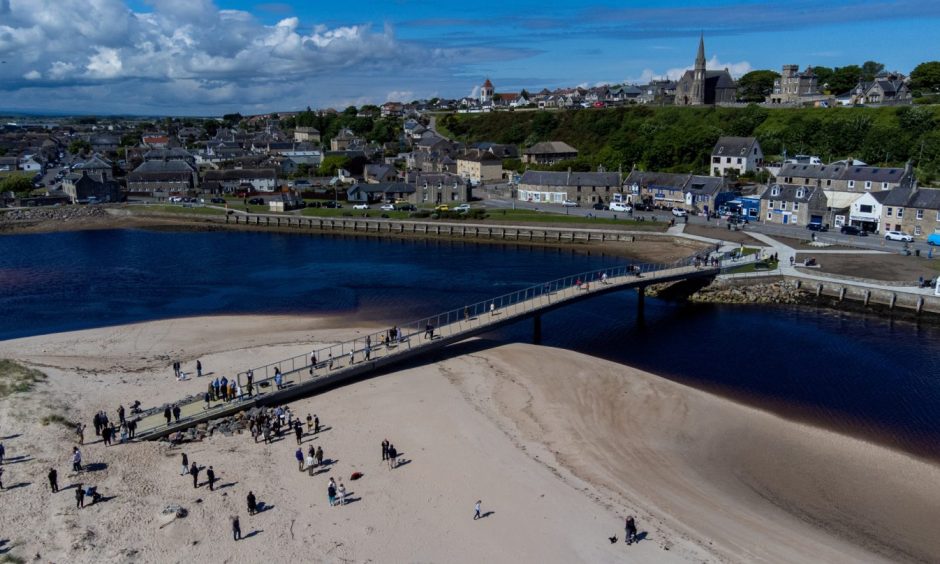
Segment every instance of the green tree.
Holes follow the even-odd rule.
[[[820,90],[825,92],[830,90],[829,84],[833,74],[833,69],[825,66],[818,66],[813,69],[818,81],[818,86]]]
[[[933,93],[940,92],[940,61],[931,61],[918,64],[910,74],[912,89],[925,93]]]
[[[878,74],[884,70],[884,64],[873,61],[865,61],[861,68],[862,72],[861,79],[870,83]]]
[[[27,196],[33,188],[33,185],[28,175],[20,174],[11,174],[0,179],[0,193],[11,192],[15,193],[19,197]]]
[[[857,85],[862,76],[862,69],[857,65],[848,65],[850,66],[835,68],[829,82],[829,89],[832,93],[839,94],[847,92]]]
[[[217,120],[209,119],[211,120],[206,120],[202,123],[204,131],[208,137],[214,137],[216,134],[221,124]]]
[[[121,137],[120,144],[121,147],[132,147],[137,145],[139,140],[140,139],[136,133],[129,133],[125,134]]]
[[[232,113],[223,115],[223,121],[226,127],[231,128],[237,125],[242,121],[243,117],[240,113]]]
[[[319,168],[319,176],[335,176],[340,168],[349,170],[348,169],[351,162],[351,158],[341,155],[332,155],[324,158]]]
[[[354,106],[351,105],[344,109],[342,113],[346,116],[356,116],[358,113],[358,109]]]
[[[69,143],[68,148],[68,152],[74,155],[82,155],[87,154],[91,152],[92,148],[89,142],[83,139],[75,139]]]
[[[763,102],[772,91],[774,80],[780,76],[777,72],[770,70],[756,70],[747,73],[738,80],[737,96],[740,101],[749,102]]]

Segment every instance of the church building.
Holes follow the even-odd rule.
[[[697,54],[693,70],[687,70],[678,83],[676,90],[675,105],[691,106],[725,104],[733,104],[736,100],[736,84],[727,69],[719,71],[707,71],[704,46],[704,37],[701,36]]]

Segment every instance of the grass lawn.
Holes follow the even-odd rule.
[[[524,222],[547,223],[577,224],[585,226],[597,226],[602,227],[617,226],[640,230],[659,231],[664,231],[668,224],[664,222],[644,221],[637,221],[626,219],[600,218],[591,218],[530,210],[516,209],[518,210],[493,210],[488,213],[487,220],[501,223]]]
[[[352,204],[344,204],[344,207],[340,209],[326,208],[305,208],[300,212],[302,216],[311,217],[323,217],[350,218],[350,219],[367,217],[370,218],[380,218],[384,215],[391,219],[410,219],[410,212],[402,211],[383,211],[378,209],[358,210],[352,209]]]
[[[732,274],[750,273],[771,271],[777,269],[778,265],[778,261],[763,261],[755,263],[751,263],[743,265],[726,272]]]
[[[136,211],[166,213],[175,213],[185,215],[225,215],[225,210],[202,206],[191,206],[187,207],[182,205],[164,204],[157,204],[153,205],[130,205],[129,208]]]

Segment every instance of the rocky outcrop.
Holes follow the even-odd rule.
[[[94,217],[106,216],[107,212],[102,207],[96,206],[53,206],[49,207],[25,208],[5,211],[0,210],[0,226],[9,226],[42,221],[58,221],[65,222]]]
[[[700,290],[689,297],[689,301],[703,303],[759,304],[798,304],[805,303],[807,297],[794,283],[782,281],[743,285],[726,282],[716,282]]]

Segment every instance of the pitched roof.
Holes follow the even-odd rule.
[[[760,199],[767,200],[797,202],[806,202],[812,199],[817,191],[821,190],[814,186],[803,186],[791,184],[778,183],[772,185],[769,189],[764,191]],[[776,194],[773,193],[777,190]]]
[[[712,155],[733,156],[745,156],[750,154],[752,149],[757,142],[756,137],[745,137],[723,136],[718,139],[712,151]]]
[[[578,153],[578,150],[565,143],[560,141],[552,141],[550,142],[540,142],[526,149],[523,153],[528,155],[549,154]]]
[[[239,181],[257,179],[263,179],[276,180],[277,177],[275,169],[230,169],[228,170],[215,170],[207,171],[204,176],[204,181]]]
[[[620,174],[605,172],[573,172],[541,171],[527,170],[518,183],[532,185],[557,186],[620,186]]]

